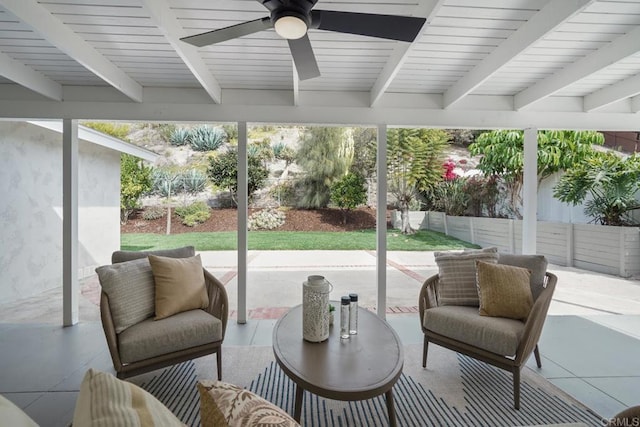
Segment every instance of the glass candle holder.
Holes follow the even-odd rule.
[[[340,339],[348,339],[350,336],[349,331],[350,309],[350,305],[351,301],[349,296],[343,296],[341,299],[340,322]]]
[[[354,293],[349,294],[350,302],[349,328],[349,334],[353,335],[357,334],[358,330],[358,295]]]

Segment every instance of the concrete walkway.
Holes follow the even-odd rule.
[[[278,318],[283,310],[302,302],[302,283],[309,274],[323,274],[334,287],[330,297],[336,301],[342,295],[354,292],[359,293],[360,305],[375,309],[377,297],[376,272],[376,259],[374,251],[250,251],[247,290],[247,304],[250,319]],[[590,316],[596,319],[603,315],[640,315],[640,281],[572,268],[550,265],[548,270],[558,276],[558,283],[549,315],[571,315]],[[424,280],[438,271],[432,252],[413,252],[391,251],[387,253],[387,313],[417,312],[417,296]],[[33,297],[0,305],[0,322],[57,323],[62,319],[62,289],[54,289]],[[233,318],[237,305],[237,253],[233,251],[205,251],[200,253],[205,267],[226,285]],[[81,287],[83,296],[80,300],[80,319],[88,321],[98,320],[99,286],[96,275],[84,280]],[[625,328],[609,318],[601,318],[602,322],[640,338],[640,329]]]

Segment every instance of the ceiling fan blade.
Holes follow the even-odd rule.
[[[361,35],[407,42],[413,42],[418,35],[426,20],[425,18],[405,16],[373,14],[352,12],[329,11],[323,10],[312,10],[312,28],[337,32]]]
[[[309,38],[306,33],[302,38],[293,40],[288,40],[289,47],[299,76],[299,80],[305,80],[321,76],[320,72],[317,64]]]
[[[249,21],[231,26],[207,32],[182,38],[180,40],[198,47],[201,47],[222,42],[262,31],[273,27],[273,25],[269,17],[265,17],[260,19]]]

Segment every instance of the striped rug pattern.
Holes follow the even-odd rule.
[[[457,355],[460,366],[462,386],[464,390],[464,404],[454,406],[411,376],[403,374],[394,387],[394,397],[398,426],[518,426],[575,422],[581,422],[589,426],[602,426],[601,418],[587,409],[548,390],[524,381],[521,387],[521,409],[517,411],[512,408],[512,376],[504,371],[462,355]],[[386,404],[382,396],[370,400],[354,402],[343,402],[325,399],[306,392],[303,400],[302,425],[306,427],[345,426],[388,426]],[[160,374],[140,385],[155,396],[186,424],[192,426],[199,426],[199,396],[195,385],[198,380],[193,362],[189,361],[166,369]],[[293,410],[295,390],[293,383],[274,362],[270,362],[250,384],[249,389],[292,414]]]

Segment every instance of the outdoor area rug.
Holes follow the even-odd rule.
[[[580,422],[590,426],[602,426],[601,418],[526,367],[522,373],[521,398],[521,410],[513,410],[512,378],[509,373],[470,358],[436,346],[431,346],[427,370],[421,367],[422,345],[405,346],[405,363],[403,373],[393,389],[398,426],[517,426]],[[223,381],[241,385],[293,414],[294,385],[280,369],[274,360],[271,347],[230,347],[223,347]],[[215,356],[208,356],[138,377],[134,381],[159,399],[189,426],[199,426],[199,396],[195,385],[198,379],[215,379]],[[301,422],[302,426],[388,426],[386,406],[383,397],[357,402],[342,402],[322,398],[305,392]]]

